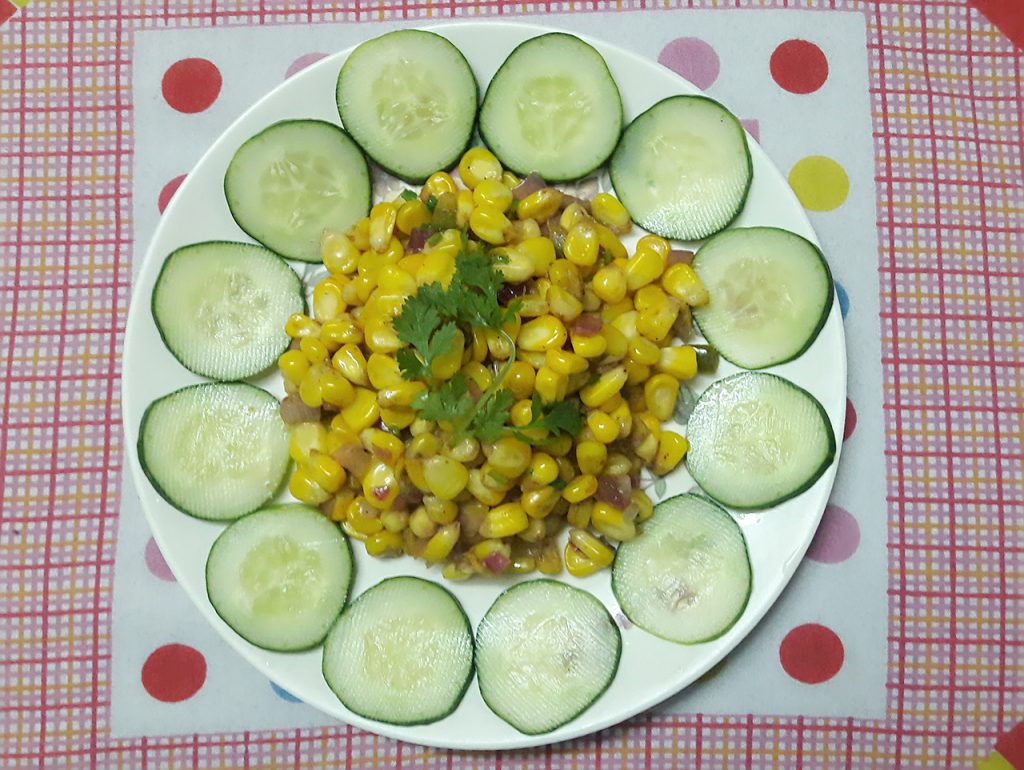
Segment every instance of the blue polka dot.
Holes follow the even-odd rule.
[[[837,281],[835,283],[835,287],[840,307],[842,319],[846,319],[849,309],[849,297],[844,287]]]
[[[292,703],[299,703],[301,700],[277,685],[276,683],[271,682],[271,686],[274,693],[283,700]]]

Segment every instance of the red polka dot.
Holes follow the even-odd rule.
[[[194,696],[203,685],[206,678],[207,666],[204,656],[194,648],[180,644],[169,644],[158,648],[149,655],[142,669],[141,677],[143,686],[152,697],[163,702],[179,702]]]
[[[216,66],[208,60],[200,58],[189,58],[177,61],[167,69],[162,80],[162,93],[167,103],[175,110],[185,113],[198,113],[210,107],[219,95],[222,84],[222,75]]]
[[[161,190],[158,197],[158,210],[162,214],[170,202],[171,199],[184,180],[187,175],[179,175],[168,182]]]
[[[798,94],[807,94],[818,90],[825,82],[829,73],[828,62],[824,54],[818,46],[805,40],[791,39],[779,45],[772,54],[770,61],[770,70],[773,78],[779,86],[788,91]]]
[[[845,655],[843,644],[837,635],[827,627],[817,624],[806,624],[797,627],[790,631],[783,640],[779,652],[780,661],[787,674],[798,681],[808,684],[815,684],[825,682],[835,676],[843,666]]]
[[[846,406],[846,411],[843,440],[845,441],[851,437],[856,427],[857,421],[857,412],[851,400],[847,399]]]
[[[1024,767],[1024,720],[1009,731],[1000,737],[996,743],[995,749],[1014,767],[1019,768]]]

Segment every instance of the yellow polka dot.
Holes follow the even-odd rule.
[[[843,167],[837,161],[825,156],[808,156],[797,162],[789,173],[789,182],[801,203],[806,209],[814,211],[829,211],[839,207],[846,200],[849,190],[849,179]]]

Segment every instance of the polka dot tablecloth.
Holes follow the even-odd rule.
[[[231,654],[179,591],[123,480],[118,400],[119,354],[131,283],[131,267],[191,164],[234,117],[269,87],[368,31],[351,23],[572,10],[559,4],[346,6],[324,12],[304,3],[187,4],[35,3],[17,12],[1,0],[0,196],[3,423],[0,438],[0,571],[3,596],[0,767],[631,767],[1024,768],[1022,581],[1024,576],[1021,269],[1022,159],[1020,53],[985,17],[959,3],[811,3],[764,2],[692,3],[705,11],[591,4],[553,22],[641,50],[731,105],[780,167],[812,219],[832,262],[850,347],[851,376],[843,464],[835,495],[798,577],[753,637],[681,698],[601,734],[539,751],[462,755],[397,743],[329,722]]]

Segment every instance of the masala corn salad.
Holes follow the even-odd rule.
[[[687,438],[663,426],[674,414],[681,383],[716,363],[714,351],[682,343],[691,333],[690,307],[706,304],[709,296],[689,263],[693,254],[673,250],[663,237],[644,235],[630,254],[622,240],[634,227],[623,205],[607,192],[582,201],[531,176],[523,180],[504,170],[491,151],[477,147],[466,152],[458,165],[458,179],[440,170],[420,189],[377,204],[346,233],[327,231],[322,240],[322,260],[329,274],[312,291],[312,315],[293,314],[285,327],[294,343],[278,360],[287,391],[281,413],[291,426],[291,495],[322,510],[374,557],[406,554],[441,566],[447,579],[508,572],[589,575],[612,564],[616,543],[631,540],[652,512],[652,502],[640,486],[642,471],[664,476],[688,453]],[[557,536],[568,526],[568,540],[560,549]]]

